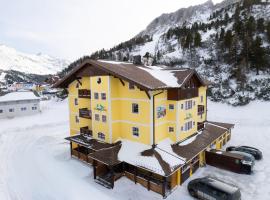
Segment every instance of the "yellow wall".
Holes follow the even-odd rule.
[[[119,139],[126,139],[151,145],[153,140],[152,136],[153,112],[153,107],[152,96],[150,100],[146,93],[135,86],[135,89],[129,89],[129,83],[125,80],[123,85],[119,79],[111,76],[96,76],[94,77],[84,77],[80,80],[82,84],[77,88],[78,83],[77,79],[68,86],[69,94],[70,120],[70,129],[71,135],[78,133],[81,127],[88,126],[93,132],[93,137],[99,140],[98,133],[101,132],[105,134],[105,142],[114,142]],[[197,114],[198,105],[204,105],[206,110],[206,87],[201,87],[199,90],[199,96],[191,99],[195,103],[190,110],[185,110],[185,102],[187,100],[175,101],[167,100],[167,90],[155,97],[155,140],[157,143],[169,137],[173,142],[183,140],[197,131],[197,122],[205,121],[206,114],[204,113],[202,117]],[[92,120],[88,119],[80,118],[79,124],[75,122],[75,117],[79,115],[79,108],[87,108],[92,110]],[[91,99],[78,98],[78,89],[87,89],[91,90]],[[187,116],[191,116],[193,121],[195,122],[192,129],[188,131],[181,130],[185,123],[192,119],[187,119]],[[162,117],[158,118],[157,111],[158,106],[166,109],[166,115]],[[137,103],[139,106],[139,114],[132,113],[132,103]],[[139,136],[133,136],[132,131],[132,127],[139,127]],[[97,109],[97,104],[104,106],[105,110],[101,111]],[[101,93],[106,93],[106,100],[101,100]],[[102,122],[102,115],[106,115],[107,122]],[[94,99],[94,94],[96,91],[99,95],[99,99]],[[99,115],[100,121],[95,121],[95,114]],[[149,92],[151,96],[162,91]],[[169,133],[169,127],[173,127],[174,131]],[[74,104],[75,98],[77,98],[79,105]],[[174,105],[174,109],[169,109],[170,104]],[[96,82],[100,77],[101,83]],[[203,102],[201,102],[201,96],[203,96]],[[181,104],[183,104],[183,109],[181,109]]]

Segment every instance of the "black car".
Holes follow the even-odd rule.
[[[247,146],[237,146],[239,147],[229,146],[231,147],[227,147],[226,150],[227,151],[238,151],[247,153],[252,155],[252,157],[253,155],[255,159],[258,160],[262,159],[263,155],[262,157],[262,152],[259,150],[255,148]]]
[[[188,190],[191,196],[192,196],[199,199],[206,200],[239,200],[241,199],[241,195],[240,190],[239,188],[233,185],[224,182],[214,178],[208,177],[204,177],[202,178],[198,178],[193,180],[188,183]]]

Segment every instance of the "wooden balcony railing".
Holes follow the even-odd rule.
[[[200,115],[204,114],[204,105],[198,105],[198,115]]]
[[[87,125],[86,127],[81,127],[80,129],[80,133],[84,135],[87,135],[92,137],[92,130],[89,129]]]
[[[79,110],[79,117],[83,118],[92,119],[92,114],[91,110],[90,110],[86,108],[82,108],[80,109]]]
[[[79,98],[86,98],[91,99],[91,91],[87,89],[80,89],[79,88],[78,93]]]

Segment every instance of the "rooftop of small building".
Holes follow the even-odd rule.
[[[90,138],[85,137],[82,135],[78,135],[67,138],[70,141],[76,142],[81,145],[97,151],[89,154],[89,157],[110,166],[113,166],[123,162],[142,168],[163,176],[170,176],[175,170],[184,165],[190,160],[192,159],[218,138],[228,131],[229,129],[233,127],[233,124],[214,122],[205,122],[204,129],[185,141],[178,143],[174,143],[168,138],[158,143],[154,148],[150,145],[143,144],[138,142],[122,139],[113,144],[106,143]]]
[[[0,102],[9,102],[14,101],[31,100],[39,100],[39,96],[38,98],[32,91],[20,91],[18,92],[12,92],[7,94],[3,96],[0,96]]]
[[[158,89],[179,88],[185,83],[194,75],[202,85],[207,85],[210,83],[203,79],[194,69],[184,68],[177,68],[169,67],[164,65],[150,66],[140,65],[127,62],[121,62],[105,60],[95,60],[87,59],[76,67],[64,77],[55,84],[54,87],[68,87],[69,83],[76,79],[76,75],[81,71],[86,68],[94,68],[109,75],[131,82],[138,85],[141,89],[154,90]]]

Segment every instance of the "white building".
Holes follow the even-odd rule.
[[[0,118],[10,118],[14,117],[19,116],[29,115],[37,113],[40,111],[40,99],[32,92],[26,91],[28,92],[15,92],[9,93],[3,96],[0,96]]]

